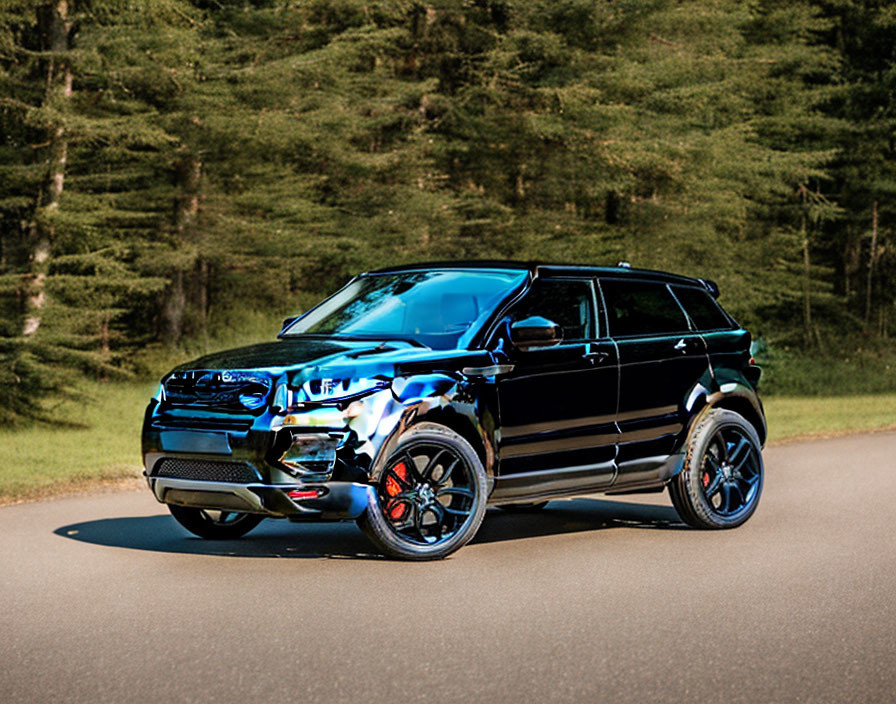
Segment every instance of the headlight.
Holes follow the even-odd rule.
[[[381,379],[371,378],[319,378],[306,381],[294,394],[293,400],[295,403],[328,401],[354,397],[368,393],[375,390],[388,387],[390,382]]]
[[[290,404],[289,401],[290,393],[285,383],[282,383],[277,386],[272,402],[272,411],[276,413],[288,410]]]

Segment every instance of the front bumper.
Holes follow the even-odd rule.
[[[207,509],[237,511],[298,520],[335,520],[358,518],[366,509],[372,489],[366,482],[367,474],[364,466],[358,464],[353,448],[346,446],[347,428],[330,425],[277,426],[269,414],[245,421],[245,427],[236,426],[242,419],[188,409],[160,412],[155,401],[147,410],[142,439],[145,475],[150,488],[159,502]],[[290,497],[290,492],[302,492],[299,496]]]
[[[297,484],[290,485],[278,484],[218,482],[150,476],[146,478],[156,498],[163,503],[207,509],[236,511],[297,520],[341,520],[357,518],[362,514],[373,499],[373,489],[370,485],[348,482],[329,482],[321,485]],[[290,491],[317,492],[317,498],[289,498]]]

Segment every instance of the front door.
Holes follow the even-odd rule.
[[[607,485],[612,482],[615,472],[616,415],[618,374],[615,344],[603,333],[598,322],[594,286],[591,279],[537,279],[528,294],[510,312],[511,321],[539,315],[561,325],[563,342],[549,347],[508,350],[513,370],[497,380],[500,426],[498,450],[500,465],[497,489],[509,490],[516,485],[523,494],[526,484],[537,485],[547,491]]]

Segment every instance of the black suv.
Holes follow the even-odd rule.
[[[277,341],[214,354],[181,366],[165,376],[144,417],[143,455],[149,487],[184,527],[203,538],[239,538],[267,516],[298,521],[356,519],[375,545],[388,555],[411,559],[439,559],[473,538],[488,506],[534,511],[553,498],[596,492],[668,491],[681,519],[697,528],[730,528],[745,522],[757,508],[763,482],[764,413],[756,392],[760,372],[749,355],[750,337],[717,303],[718,287],[709,281],[620,266],[613,268],[497,262],[437,263],[387,268],[362,275],[300,317],[286,320]]]

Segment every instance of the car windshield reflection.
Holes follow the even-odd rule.
[[[301,317],[283,332],[282,336],[321,335],[346,339],[397,340],[439,349],[463,349],[499,303],[524,283],[526,272],[452,270],[375,274],[359,277],[324,302]]]

